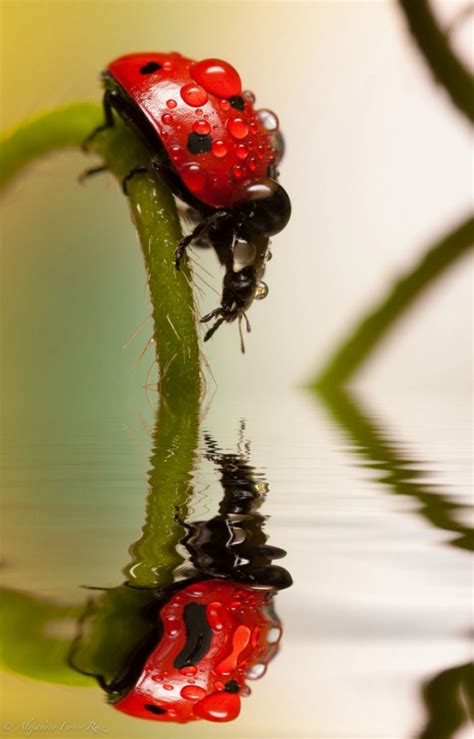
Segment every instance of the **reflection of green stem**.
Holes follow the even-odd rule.
[[[161,402],[158,410],[149,478],[149,491],[146,520],[141,537],[132,547],[133,561],[125,570],[129,583],[137,587],[163,587],[172,582],[174,569],[184,560],[176,549],[184,533],[183,528],[177,521],[185,518],[187,511],[187,503],[192,492],[192,474],[198,440],[199,418],[199,399],[196,395],[193,405],[189,402],[185,413],[173,413],[168,404]]]
[[[356,400],[353,393],[349,394],[345,390],[325,387],[319,390],[319,394],[334,419],[338,423],[354,445],[354,451],[368,461],[367,468],[382,471],[377,481],[390,488],[392,492],[398,495],[406,495],[415,499],[419,505],[417,512],[424,518],[437,528],[456,533],[457,537],[448,542],[453,546],[471,551],[474,549],[474,531],[456,520],[455,514],[464,507],[431,490],[421,479],[425,474],[419,463],[406,457],[395,442],[389,439],[382,429],[372,422]]]
[[[423,687],[423,698],[428,714],[428,719],[426,725],[416,739],[454,739],[456,732],[464,726],[468,727],[474,714],[474,668],[472,663],[468,663],[442,671],[430,679]]]
[[[437,243],[425,253],[415,268],[395,284],[380,304],[357,324],[326,364],[313,383],[314,387],[336,386],[345,383],[367,359],[400,318],[448,268],[471,249],[474,243],[474,219],[470,218]]]
[[[455,106],[472,122],[474,118],[474,80],[469,71],[456,56],[450,45],[448,35],[441,30],[437,24],[436,19],[427,0],[399,0],[399,4],[405,16],[413,37],[437,81],[443,85]]]

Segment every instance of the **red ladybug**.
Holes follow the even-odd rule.
[[[240,711],[240,696],[250,693],[244,680],[258,678],[265,672],[267,664],[277,651],[282,629],[272,607],[272,591],[257,589],[229,581],[217,580],[205,580],[187,586],[173,595],[160,612],[162,637],[146,661],[134,686],[126,695],[113,704],[115,708],[134,717],[183,723],[200,719],[218,722],[229,721],[237,717]]]
[[[89,140],[98,132],[113,125],[113,110],[142,136],[150,151],[150,165],[132,170],[124,180],[125,192],[127,182],[135,173],[151,170],[159,175],[179,199],[189,206],[195,229],[180,242],[176,250],[177,269],[187,246],[195,239],[202,246],[212,246],[225,269],[221,305],[201,319],[204,323],[216,318],[215,324],[207,331],[204,341],[209,339],[224,321],[241,320],[253,300],[265,297],[268,287],[261,281],[269,255],[269,238],[282,230],[290,219],[291,207],[288,195],[277,181],[277,166],[283,152],[283,140],[280,134],[276,115],[268,110],[255,111],[253,93],[243,91],[239,74],[229,63],[214,58],[195,62],[177,53],[136,53],[121,57],[110,63],[103,75],[105,124],[94,131]]]

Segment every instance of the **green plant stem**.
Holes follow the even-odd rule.
[[[448,34],[443,32],[439,27],[428,0],[399,0],[400,7],[404,14],[412,35],[419,49],[437,81],[443,85],[457,109],[472,122],[474,121],[474,78],[456,55],[451,47]]]
[[[100,106],[94,103],[86,102],[72,104],[39,114],[4,132],[0,139],[0,189],[5,188],[22,169],[36,160],[48,154],[62,149],[79,148],[88,134],[102,122],[103,114]]]
[[[457,228],[438,242],[426,252],[413,270],[396,282],[381,302],[356,324],[312,383],[313,387],[337,386],[346,383],[367,360],[397,322],[435,282],[450,267],[471,249],[474,243],[474,220],[470,217]]]

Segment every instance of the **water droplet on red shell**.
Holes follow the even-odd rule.
[[[174,686],[173,685],[169,683],[165,683],[164,685],[163,683],[163,688],[168,691],[172,691],[174,688]]]
[[[197,669],[195,665],[191,665],[184,667],[179,670],[180,674],[184,675],[185,676],[195,675],[197,671]]]
[[[188,188],[193,192],[199,192],[205,187],[207,178],[206,170],[196,163],[190,163],[183,166],[180,172],[181,177]]]
[[[239,143],[241,144],[236,145],[235,150],[236,156],[240,159],[242,160],[247,158],[249,152],[245,144]]]
[[[168,108],[172,109],[176,108],[177,104],[175,100],[174,99],[170,99],[168,100],[167,100],[166,104]]]
[[[237,71],[227,62],[217,59],[205,59],[193,65],[190,71],[192,79],[200,85],[209,93],[224,98],[240,95],[241,91],[241,80]]]
[[[227,609],[219,602],[211,602],[207,607],[206,611],[206,615],[210,626],[214,631],[222,631],[225,625],[225,620]]]
[[[255,157],[249,157],[249,158],[247,161],[247,165],[250,171],[255,171],[255,170],[257,167],[257,161]]]
[[[225,143],[221,140],[217,140],[212,143],[211,148],[213,155],[218,158],[222,158],[226,156],[228,152],[228,149]]]
[[[243,139],[247,137],[249,132],[249,125],[245,119],[239,116],[236,116],[229,119],[227,123],[227,127],[229,131],[233,137],[239,139]]]
[[[231,106],[229,101],[225,99],[221,99],[219,103],[219,107],[224,111],[229,111]]]
[[[166,113],[162,115],[161,119],[164,124],[167,125],[171,124],[173,120],[173,119],[171,115],[172,114]]]
[[[181,87],[180,93],[183,100],[189,105],[193,107],[199,107],[203,105],[208,102],[208,97],[207,93],[205,89],[199,85],[190,83]]]

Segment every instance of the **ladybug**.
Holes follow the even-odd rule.
[[[176,247],[175,261],[177,270],[188,245],[195,241],[199,246],[213,247],[225,271],[220,305],[200,320],[205,323],[216,319],[205,335],[204,341],[208,340],[222,323],[245,319],[248,332],[250,328],[246,313],[253,300],[265,297],[269,288],[261,281],[269,257],[269,238],[283,230],[290,218],[291,206],[287,193],[278,182],[277,166],[283,154],[283,142],[277,116],[269,110],[254,110],[254,94],[242,90],[241,78],[234,67],[221,59],[207,59],[197,62],[174,53],[132,53],[112,61],[102,75],[105,91],[103,99],[105,122],[88,137],[86,144],[99,132],[113,125],[115,112],[142,137],[150,152],[149,166],[136,168],[128,174],[123,183],[125,193],[128,180],[138,172],[153,171],[166,183],[176,197],[188,207],[193,229]]]
[[[211,579],[195,582],[174,594],[160,610],[161,637],[149,655],[133,685],[125,694],[121,693],[117,699],[110,692],[110,699],[116,709],[134,717],[181,723],[202,719],[217,722],[231,721],[240,714],[241,695],[247,695],[250,691],[244,680],[259,678],[266,670],[267,664],[277,651],[282,631],[279,621],[272,607],[272,591],[253,588],[239,583]]]

